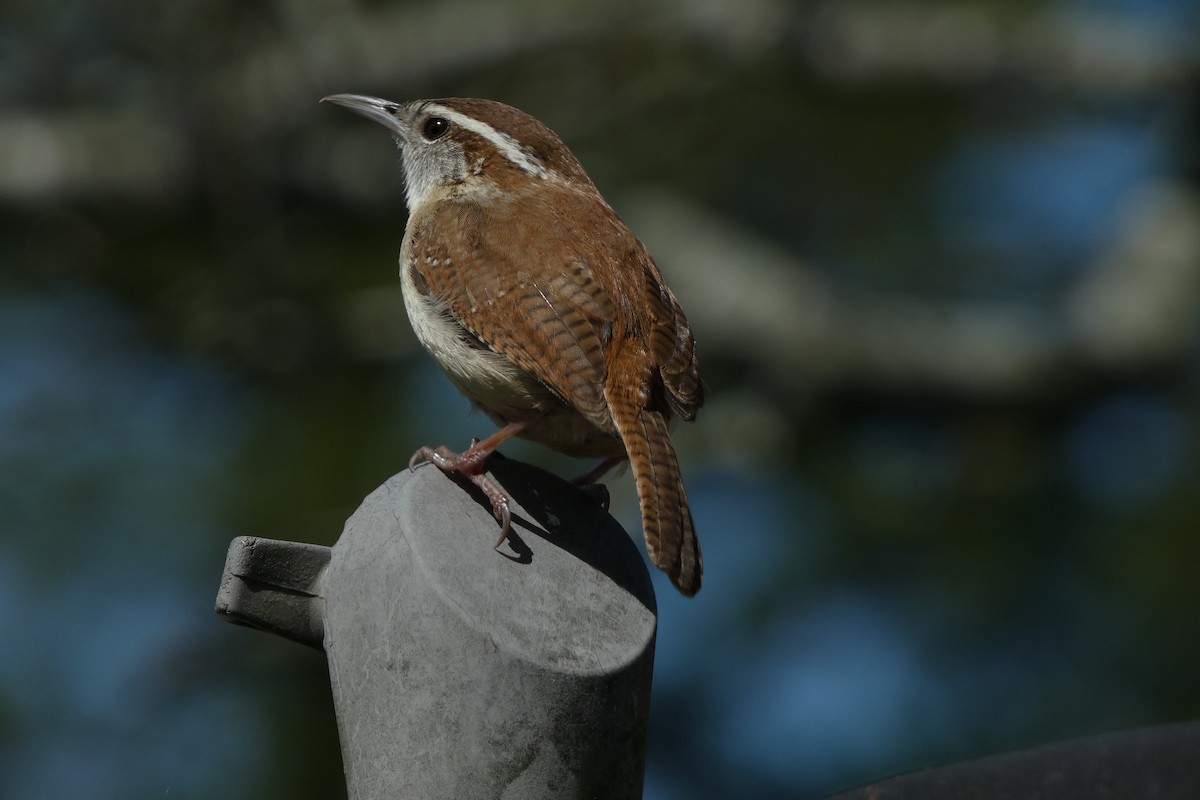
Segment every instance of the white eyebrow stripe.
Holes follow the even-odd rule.
[[[549,171],[536,159],[525,152],[518,142],[511,137],[497,130],[486,123],[441,105],[432,104],[424,108],[429,114],[443,117],[464,128],[490,141],[512,164],[528,174],[542,179],[549,177]]]

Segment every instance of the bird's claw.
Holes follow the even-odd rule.
[[[497,518],[501,525],[501,534],[493,548],[498,550],[503,543],[508,539],[511,527],[511,513],[507,499],[500,503],[493,502],[493,513]]]
[[[422,447],[415,452],[409,460],[408,464],[408,468],[410,472],[415,470],[421,463],[426,463],[432,460],[433,452],[431,448],[427,447]]]

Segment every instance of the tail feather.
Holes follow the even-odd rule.
[[[696,595],[703,580],[703,561],[676,455],[671,443],[667,422],[662,413],[638,407],[632,403],[612,403],[613,416],[625,444],[631,465],[642,512],[644,536],[651,561],[667,574],[679,591],[688,596]]]

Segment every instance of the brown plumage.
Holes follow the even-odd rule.
[[[703,401],[695,344],[685,316],[647,251],[601,196],[575,158],[552,131],[525,113],[492,101],[455,99],[396,104],[372,98],[342,95],[327,99],[381,122],[396,134],[404,159],[410,214],[400,258],[406,307],[419,339],[440,363],[457,387],[502,428],[499,433],[461,453],[424,447],[414,458],[431,460],[443,469],[465,473],[484,489],[507,529],[507,497],[483,474],[485,457],[509,436],[518,435],[574,456],[630,460],[642,511],[644,534],[651,559],[685,595],[693,595],[702,584],[702,559],[669,430],[673,416],[692,421]]]

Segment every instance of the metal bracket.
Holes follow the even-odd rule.
[[[225,569],[216,600],[216,612],[227,621],[269,632],[317,649],[323,649],[324,625],[323,578],[331,559],[331,547],[244,536],[232,540],[227,555]]]

